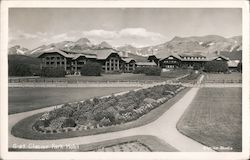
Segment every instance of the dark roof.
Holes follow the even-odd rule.
[[[221,58],[227,61],[229,60],[228,58],[222,55],[219,55],[215,53],[199,53],[196,52],[192,53],[180,53],[182,54],[174,53],[166,53],[164,56],[163,54],[157,55],[153,55],[161,61],[171,56],[176,58],[182,61],[210,61],[214,60],[218,58]]]
[[[156,66],[156,63],[154,62],[137,62],[136,64],[139,66]]]
[[[39,57],[44,54],[51,53],[58,53],[67,58],[72,58],[75,56],[72,54],[68,54],[54,47],[50,47],[52,48],[45,49],[42,51],[41,52],[38,56]]]
[[[89,49],[81,51],[74,51],[60,50],[54,47],[47,49],[41,51],[41,53],[38,57],[45,53],[58,53],[64,56],[64,57],[76,59],[80,57],[81,56],[85,56],[87,58],[105,59],[111,54],[114,53],[118,54],[120,57],[119,51],[112,49],[108,48],[104,49]]]

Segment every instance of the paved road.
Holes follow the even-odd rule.
[[[30,140],[19,138],[9,135],[9,147],[13,147],[14,144],[25,145],[26,147],[30,145],[46,146],[57,145],[82,144],[86,144],[108,140],[129,136],[140,135],[153,135],[163,140],[167,143],[171,145],[180,151],[185,152],[201,152],[208,151],[210,152],[214,150],[204,150],[205,146],[183,135],[176,130],[176,125],[178,121],[186,109],[192,101],[196,95],[199,88],[192,88],[187,94],[176,103],[166,112],[159,118],[155,121],[144,126],[116,132],[102,134],[89,136],[70,138],[66,139],[52,140]],[[42,112],[48,109],[54,109],[52,108],[46,108],[42,109],[11,115],[9,117],[9,130],[17,122],[23,118],[32,115],[36,113]]]

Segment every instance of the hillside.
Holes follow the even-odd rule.
[[[210,53],[214,52],[218,50],[222,51],[227,52],[239,51],[242,50],[242,37],[240,36],[233,37],[229,38],[225,38],[221,36],[213,35],[206,35],[208,36],[192,37],[175,37],[171,40],[165,43],[154,46],[139,48],[132,47],[127,45],[122,47],[119,47],[120,50],[131,52],[140,55],[144,55],[144,56],[148,55],[164,53],[168,53],[175,52],[179,53],[188,52],[192,52],[196,51],[203,52],[210,52]]]
[[[36,58],[24,55],[8,55],[8,62],[9,76],[26,76],[39,75],[40,71],[40,60]]]

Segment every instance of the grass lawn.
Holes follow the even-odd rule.
[[[23,82],[66,82],[70,83],[83,82],[94,82],[121,81],[164,81],[179,77],[184,75],[187,74],[187,71],[183,70],[172,70],[174,71],[165,72],[160,76],[147,76],[143,74],[124,73],[120,74],[102,74],[102,76],[68,76],[64,78],[43,78],[33,77],[35,78],[29,77],[26,78],[22,77],[18,78],[16,77],[9,77],[9,82],[11,79],[11,82],[19,82],[19,78],[22,83]]]
[[[206,74],[205,73],[204,82],[213,83],[241,83],[242,79],[242,73],[236,72],[232,72],[231,74],[227,74],[221,73],[214,74],[210,73]]]
[[[52,152],[84,152],[97,151],[101,151],[118,152],[116,151],[123,152],[133,152],[137,151],[158,152],[177,152],[178,150],[161,140],[154,136],[144,135],[136,135],[138,136],[133,136],[116,139],[99,142],[95,143],[80,145],[74,149],[70,149],[65,147],[61,149],[16,149],[10,148],[9,151],[27,151]],[[135,145],[138,144],[139,142],[139,145]]]
[[[44,113],[40,113],[26,118],[20,121],[15,125],[14,126],[11,131],[11,134],[17,137],[22,137],[22,138],[39,140],[60,139],[66,138],[83,136],[99,134],[103,133],[119,131],[137,127],[145,125],[157,119],[163,114],[175,103],[181,98],[188,92],[189,88],[186,88],[179,93],[168,101],[167,102],[152,110],[138,119],[134,121],[128,122],[121,125],[110,126],[102,128],[95,128],[90,130],[82,131],[75,131],[63,133],[45,134],[34,131],[32,128],[33,125],[40,116]]]
[[[209,146],[218,151],[231,151],[240,152],[242,148],[242,115],[241,88],[201,88],[196,97],[177,124],[177,128],[180,132],[197,141],[208,146]],[[221,147],[231,147],[233,150],[224,149]]]
[[[98,96],[109,95],[109,94],[124,91],[135,89],[136,88],[119,88],[121,87],[115,88],[116,87],[112,88],[9,88],[9,114],[12,114],[37,109],[54,105],[66,103],[71,102],[79,101],[90,98]]]

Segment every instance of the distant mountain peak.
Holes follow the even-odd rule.
[[[112,46],[108,43],[106,41],[102,41],[98,46],[100,48],[112,48]]]
[[[90,43],[90,40],[86,38],[81,38],[77,40],[76,43]]]
[[[184,39],[182,37],[176,36],[170,41],[178,41]]]
[[[29,51],[28,50],[27,48],[24,48],[19,45],[15,45],[11,47],[8,49],[8,54],[15,55],[26,55],[24,54]]]

